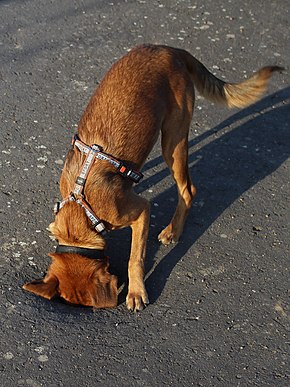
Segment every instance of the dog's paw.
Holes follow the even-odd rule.
[[[163,245],[168,245],[172,243],[176,243],[178,240],[179,239],[172,230],[172,227],[168,226],[159,234],[158,239]]]
[[[126,298],[126,304],[128,309],[132,311],[137,312],[143,310],[149,303],[149,301],[147,293],[145,289],[141,292],[129,292]]]

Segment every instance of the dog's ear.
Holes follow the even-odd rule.
[[[99,274],[97,278],[94,282],[93,286],[90,287],[89,292],[91,295],[93,306],[95,308],[112,308],[117,306],[118,300],[117,281],[117,277],[106,272],[102,275]]]
[[[59,294],[58,291],[58,286],[59,282],[56,276],[52,274],[48,273],[43,279],[35,280],[31,282],[24,285],[23,289],[50,300],[52,299]]]

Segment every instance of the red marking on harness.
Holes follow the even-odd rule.
[[[126,167],[124,166],[123,166],[120,168],[120,172],[123,173],[126,171]]]

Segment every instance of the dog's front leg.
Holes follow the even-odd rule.
[[[149,228],[149,203],[143,198],[136,196],[134,209],[135,214],[134,218],[136,218],[136,210],[138,210],[138,218],[131,223],[132,235],[131,250],[128,268],[129,283],[128,290],[128,294],[126,300],[127,307],[129,310],[138,311],[143,309],[145,305],[149,303],[144,281],[144,264],[146,252],[146,246]]]

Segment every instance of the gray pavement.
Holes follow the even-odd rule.
[[[289,210],[290,98],[289,73],[275,74],[265,98],[251,107],[240,111],[222,109],[198,97],[190,134],[190,173],[199,191],[180,243],[171,247],[160,247],[156,240],[159,230],[166,225],[176,203],[176,191],[161,157],[158,143],[144,167],[145,177],[136,190],[152,202],[152,210],[146,269],[148,273],[146,283],[151,303],[141,314],[128,313],[124,304],[125,290],[120,297],[120,304],[115,310],[94,310],[69,306],[58,301],[50,302],[21,291],[22,283],[45,274],[49,261],[47,253],[55,248],[45,228],[53,220],[52,207],[59,195],[58,182],[65,155],[79,119],[96,85],[113,62],[133,46],[145,42],[166,44],[187,49],[217,75],[231,81],[238,81],[264,65],[275,64],[287,67],[290,60],[289,39],[290,22],[289,1],[219,0],[178,1],[174,0],[153,1],[33,0],[0,0],[0,71],[1,153],[0,209],[1,235],[0,281],[0,386],[81,386],[289,386],[289,306],[287,299],[289,248]],[[126,268],[130,245],[130,232],[124,230],[109,235],[109,252],[113,270],[122,282],[126,280]]]

